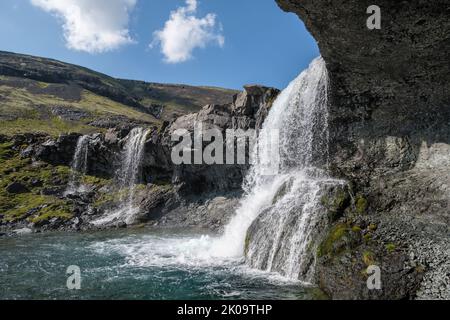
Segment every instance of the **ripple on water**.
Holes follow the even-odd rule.
[[[243,262],[242,258],[220,257],[212,245],[216,238],[210,235],[200,235],[153,232],[148,230],[125,230],[125,231],[79,234],[69,235],[65,234],[35,235],[10,240],[0,241],[0,253],[2,257],[0,264],[0,284],[4,290],[0,291],[0,298],[7,299],[187,299],[289,299],[308,298],[308,294],[298,283],[290,281],[278,275],[250,269]],[[65,286],[67,278],[66,270],[69,265],[79,265],[82,271],[82,290],[70,293]]]

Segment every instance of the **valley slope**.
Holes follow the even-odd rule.
[[[182,115],[200,110],[204,105],[230,103],[237,91],[228,89],[171,84],[148,83],[140,81],[118,79],[78,66],[50,59],[0,51],[0,133],[9,135],[30,132],[39,132],[57,135],[68,131],[86,133],[114,127],[127,123],[143,124],[159,126],[163,121],[169,121]]]

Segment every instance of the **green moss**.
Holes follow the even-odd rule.
[[[320,245],[317,253],[318,257],[321,257],[329,254],[333,252],[333,245],[342,238],[344,237],[349,230],[348,226],[345,224],[338,224],[332,228],[327,237]]]
[[[86,90],[82,90],[81,100],[77,101],[65,100],[59,97],[51,95],[33,93],[23,88],[18,88],[5,85],[0,85],[0,95],[5,98],[0,105],[0,114],[12,119],[0,121],[0,134],[11,135],[22,133],[35,132],[42,132],[54,136],[64,133],[71,132],[75,132],[87,134],[104,130],[87,124],[100,117],[118,115],[145,121],[156,124],[161,122],[153,117],[153,116],[109,99]],[[36,108],[36,106],[54,106],[57,105],[62,105],[68,108],[76,109],[89,112],[92,116],[81,121],[72,121],[64,120],[59,117],[55,117],[50,115],[49,109],[43,108]],[[48,84],[36,82],[36,85],[43,88]]]
[[[65,204],[54,204],[49,206],[48,206],[39,211],[39,213],[33,217],[29,219],[30,222],[37,223],[41,223],[45,221],[48,221],[54,218],[58,218],[63,220],[67,220],[72,218],[73,216],[69,207]]]
[[[90,185],[94,185],[98,187],[103,187],[111,183],[111,180],[93,176],[85,175],[81,177],[81,181],[83,184]]]
[[[396,247],[396,245],[392,243],[388,243],[390,244],[386,244],[386,246],[385,246],[387,251],[389,252],[387,253],[390,253],[394,251],[395,251]]]
[[[37,85],[42,89],[48,88],[49,86],[49,84],[44,82],[38,82]]]
[[[41,132],[55,137],[65,133],[73,132],[77,132],[85,134],[92,133],[96,131],[103,131],[80,122],[66,121],[58,117],[53,117],[49,119],[31,119],[21,118],[10,121],[0,121],[0,133],[11,136],[17,134],[32,132]]]
[[[372,239],[372,235],[369,233],[368,233],[364,235],[363,238],[366,243],[370,242]]]
[[[365,251],[363,254],[362,259],[366,266],[374,265],[375,263],[375,256],[372,252],[368,251]]]
[[[329,231],[327,235],[318,247],[317,254],[318,258],[327,256],[329,258],[333,258],[348,250],[352,250],[358,246],[362,243],[362,229],[358,226],[354,226],[351,222],[340,223],[332,227]]]
[[[93,202],[94,207],[100,208],[104,206],[109,204],[114,205],[114,204],[120,202],[122,198],[123,199],[127,197],[129,195],[130,191],[129,189],[126,189],[122,190],[118,190],[100,194],[96,199],[94,203]]]
[[[69,175],[70,169],[64,166],[60,166],[54,167],[44,163],[38,164],[32,164],[29,159],[22,159],[15,151],[10,159],[0,161],[0,212],[3,216],[3,220],[10,221],[22,220],[31,215],[33,219],[43,215],[43,220],[47,217],[56,216],[68,216],[70,209],[65,201],[52,196],[48,196],[40,195],[43,189],[49,187],[54,187],[54,180],[67,181]],[[22,194],[11,194],[6,191],[6,187],[13,182],[19,182],[25,185],[31,192]],[[39,181],[39,184],[33,184],[32,181]],[[56,212],[53,215],[52,211]]]
[[[366,213],[368,206],[368,201],[362,196],[360,195],[359,194],[355,200],[355,204],[356,210],[357,213],[362,214]]]
[[[376,231],[378,227],[377,225],[372,223],[372,225],[371,223],[368,227],[368,230],[374,232],[372,231]]]
[[[313,290],[312,288],[311,294],[314,300],[330,300],[330,297],[323,291],[318,288],[314,288]]]
[[[172,181],[169,179],[155,179],[157,180],[153,181],[153,184],[157,186],[172,186]]]
[[[10,158],[13,157],[14,153],[12,149],[13,144],[9,142],[5,142],[7,143],[1,143],[0,146],[0,160],[5,160]]]
[[[70,218],[71,216],[70,209],[66,202],[55,197],[49,196],[37,195],[30,193],[26,194],[17,195],[5,199],[0,196],[0,200],[2,203],[2,211],[4,215],[4,220],[13,222],[14,221],[22,220],[26,218],[31,222],[35,222],[57,217],[61,217]],[[27,216],[31,213],[30,217]]]
[[[344,206],[347,199],[347,194],[344,190],[340,189],[338,189],[335,195],[333,205],[336,209],[342,208]]]

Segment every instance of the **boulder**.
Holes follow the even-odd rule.
[[[30,190],[23,184],[19,182],[13,182],[6,187],[6,191],[9,193],[14,194],[21,194],[30,192]]]

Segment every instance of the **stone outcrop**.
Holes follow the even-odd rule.
[[[276,0],[283,10],[296,13],[303,21],[317,42],[328,69],[330,78],[330,141],[331,169],[334,176],[350,181],[353,186],[352,193],[361,199],[359,211],[356,200],[352,210],[348,210],[346,219],[355,219],[364,224],[371,223],[379,226],[373,233],[374,242],[360,245],[333,258],[319,261],[318,276],[323,289],[333,298],[449,298],[450,289],[448,277],[434,276],[449,266],[438,256],[444,254],[450,260],[448,239],[450,216],[448,206],[450,195],[450,131],[448,126],[450,117],[450,92],[448,88],[450,69],[449,42],[450,22],[448,18],[450,11],[447,1],[441,0],[431,2],[416,0],[407,2],[382,0],[375,3],[367,1]],[[362,267],[351,262],[361,257],[364,245],[367,251],[374,252],[385,273],[385,290],[371,295],[361,289],[364,278],[358,274]],[[380,30],[369,30],[366,25],[368,7],[375,4],[381,8],[382,25]],[[385,246],[393,245],[395,241],[395,257],[387,260]],[[409,271],[417,269],[425,273],[424,277]],[[422,243],[429,244],[421,248]]]
[[[257,128],[261,125],[279,91],[272,88],[252,85],[245,87],[245,91],[234,97],[233,103],[222,105],[207,105],[200,112],[180,117],[171,123],[165,122],[159,127],[151,127],[145,143],[145,152],[143,157],[141,183],[135,190],[134,205],[140,208],[136,223],[147,223],[164,227],[187,227],[208,228],[214,230],[221,228],[233,214],[241,193],[243,177],[249,165],[174,165],[171,156],[172,147],[171,134],[178,129],[184,129],[193,134],[195,122],[201,122],[204,129],[214,128],[225,134],[225,130],[238,128],[244,130]],[[122,190],[118,190],[115,179],[117,171],[121,169],[121,157],[129,132],[139,124],[128,121],[124,121],[102,133],[90,134],[87,149],[86,176],[84,180],[84,191],[69,194],[65,193],[70,174],[69,169],[81,134],[76,133],[62,135],[56,138],[38,134],[19,135],[12,137],[0,136],[0,143],[7,143],[3,156],[17,160],[17,166],[2,173],[13,182],[6,186],[11,193],[25,193],[30,196],[37,194],[51,198],[54,203],[52,212],[64,211],[64,218],[57,217],[41,220],[32,218],[50,206],[44,203],[23,213],[18,217],[4,223],[0,220],[0,230],[8,232],[25,227],[37,231],[59,230],[74,231],[96,228],[90,223],[103,214],[117,208],[122,199]],[[41,177],[34,178],[36,169],[42,167],[51,170],[51,175],[44,171]],[[15,174],[16,170],[22,170],[20,181]],[[1,204],[9,210],[10,203]],[[0,218],[3,210],[0,206]],[[56,171],[55,177],[50,176]],[[25,167],[21,162],[26,162]]]
[[[235,96],[232,104],[218,105],[210,105],[206,106],[198,113],[191,114],[178,118],[173,124],[169,126],[165,133],[165,144],[171,146],[174,144],[169,139],[175,131],[179,129],[187,129],[193,138],[196,123],[201,123],[203,130],[216,129],[220,131],[225,141],[227,129],[239,129],[244,130],[255,129],[259,129],[263,123],[273,102],[279,93],[277,89],[254,85],[245,86],[245,90],[241,93]],[[199,194],[217,191],[225,192],[232,191],[236,191],[241,189],[244,174],[249,164],[201,165],[184,165],[174,166],[174,183],[181,186],[181,190],[185,190],[189,193]]]

